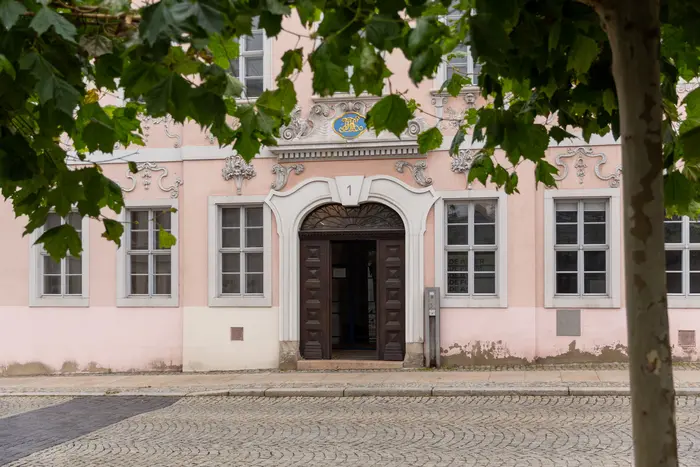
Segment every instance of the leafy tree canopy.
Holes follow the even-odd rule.
[[[119,213],[123,206],[122,191],[93,164],[67,166],[70,150],[83,161],[90,152],[111,153],[116,145],[142,144],[139,116],[171,116],[176,122],[193,121],[249,160],[265,145],[274,145],[281,126],[287,123],[297,100],[292,79],[308,63],[313,73],[313,90],[322,96],[352,89],[357,93],[382,94],[383,81],[391,75],[380,53],[398,50],[410,61],[409,77],[416,83],[434,75],[443,57],[465,42],[482,65],[479,83],[489,105],[468,114],[452,143],[453,153],[468,134],[485,144],[469,178],[492,182],[511,193],[517,190],[518,177],[514,169],[523,159],[534,163],[537,180],[551,187],[556,169],[543,158],[550,140],[563,141],[575,127],[585,136],[620,133],[618,101],[612,74],[610,42],[592,6],[573,0],[162,0],[134,9],[128,0],[0,0],[0,191],[12,202],[16,216],[27,216],[26,234],[42,226],[50,210],[65,216],[75,205],[81,214],[102,220],[105,230],[103,236],[118,243],[123,225],[101,214],[105,208]],[[700,68],[700,4],[692,0],[662,0],[662,83],[665,123],[664,146],[667,208],[678,213],[696,210],[700,155],[700,89],[689,93],[680,107],[675,85],[696,77]],[[239,55],[236,39],[250,33],[255,17],[268,36],[279,35],[284,17],[296,15],[319,44],[308,56],[301,47],[287,50],[274,89],[265,91],[254,103],[241,103],[242,84],[228,72],[229,62]],[[367,119],[372,128],[400,134],[421,106],[398,91],[375,104]],[[47,231],[40,240],[54,257],[81,252],[80,240],[71,226]],[[431,128],[418,138],[422,152],[440,147],[442,136]],[[100,96],[122,89],[128,104],[121,107],[100,104]],[[456,73],[442,87],[455,96],[469,80]],[[441,20],[451,7],[462,15],[451,27]],[[504,150],[509,167],[498,165],[491,156],[497,148]],[[544,123],[555,114],[554,125]],[[355,68],[351,77],[347,71],[349,64]],[[231,125],[232,116],[241,124]]]

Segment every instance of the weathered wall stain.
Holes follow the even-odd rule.
[[[60,373],[75,373],[79,371],[79,367],[77,362],[73,360],[69,360],[64,362],[60,370]]]
[[[99,365],[97,362],[92,361],[88,363],[88,364],[84,371],[90,373],[110,373],[113,371],[109,368],[106,368]]]
[[[22,363],[22,364],[15,362],[4,365],[0,365],[0,375],[5,376],[20,376],[43,375],[55,373],[55,370],[49,366],[39,361],[31,361],[33,362]]]
[[[154,371],[167,372],[181,372],[183,367],[181,364],[176,366],[173,362],[167,363],[163,360],[155,360],[150,363],[149,368]]]
[[[0,376],[29,376],[63,374],[106,374],[113,373],[115,370],[96,361],[90,361],[84,366],[73,360],[66,360],[58,370],[40,361],[33,361],[24,363],[12,362],[5,364],[0,364]],[[182,366],[171,363],[167,363],[163,360],[154,360],[145,367],[141,368],[133,368],[126,371],[129,372],[182,372]]]
[[[556,355],[544,356],[538,356],[531,360],[512,354],[506,344],[500,341],[477,341],[461,345],[456,343],[446,348],[441,348],[441,361],[444,367],[495,366],[522,365],[534,364],[609,363],[625,362],[628,360],[626,347],[619,343],[613,345],[597,346],[590,351],[583,351],[577,348],[577,344],[575,340],[570,343],[567,351]]]

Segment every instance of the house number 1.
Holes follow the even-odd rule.
[[[348,195],[351,196],[351,187],[349,184],[347,187],[348,191]]]

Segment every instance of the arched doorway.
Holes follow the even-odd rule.
[[[405,357],[405,227],[400,214],[384,204],[370,202],[355,206],[345,206],[336,203],[323,205],[310,212],[304,219],[299,229],[300,247],[300,354],[307,359],[353,358],[401,361]]]

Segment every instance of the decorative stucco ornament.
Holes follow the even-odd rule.
[[[414,179],[418,185],[425,187],[432,185],[433,181],[432,178],[426,176],[424,172],[427,168],[427,161],[419,161],[414,164],[412,164],[406,161],[397,161],[395,165],[396,170],[400,173],[404,173],[404,170],[407,169],[410,171]]]
[[[554,176],[555,180],[560,181],[564,180],[568,175],[569,171],[569,167],[565,159],[574,159],[575,161],[573,166],[576,170],[576,175],[579,181],[579,184],[583,184],[587,169],[586,159],[592,159],[596,160],[594,167],[594,173],[597,178],[604,181],[608,181],[610,188],[616,188],[620,186],[622,171],[621,165],[617,166],[612,174],[604,175],[601,173],[602,167],[607,161],[607,156],[603,153],[594,153],[593,148],[588,148],[580,147],[578,148],[569,148],[566,153],[556,155],[555,163],[560,169],[560,174]]]
[[[272,167],[272,173],[276,175],[276,179],[271,185],[271,189],[278,191],[282,190],[286,186],[290,173],[293,171],[296,175],[300,175],[304,170],[303,164],[295,164],[287,166],[277,164]]]
[[[242,191],[243,180],[249,180],[256,176],[256,173],[253,165],[246,162],[241,156],[236,153],[230,155],[225,158],[225,166],[222,170],[223,179],[227,181],[233,179],[236,185],[236,192],[240,195]]]
[[[465,175],[466,183],[466,188],[470,190],[472,189],[472,183],[469,183],[468,178],[469,173],[477,153],[476,151],[467,149],[460,149],[457,155],[453,155],[452,158],[451,171],[455,173],[462,173]]]
[[[161,172],[157,182],[159,188],[164,192],[168,192],[171,198],[177,198],[179,195],[179,187],[183,185],[183,182],[181,178],[177,177],[172,185],[168,186],[163,186],[163,181],[168,175],[168,170],[164,167],[159,167],[155,162],[146,162],[144,163],[137,164],[137,173],[133,174],[128,168],[126,174],[126,178],[132,181],[132,185],[128,188],[122,187],[122,191],[127,192],[131,192],[135,190],[137,183],[135,175],[140,174],[144,190],[149,190],[152,182],[152,176],[153,172]]]

